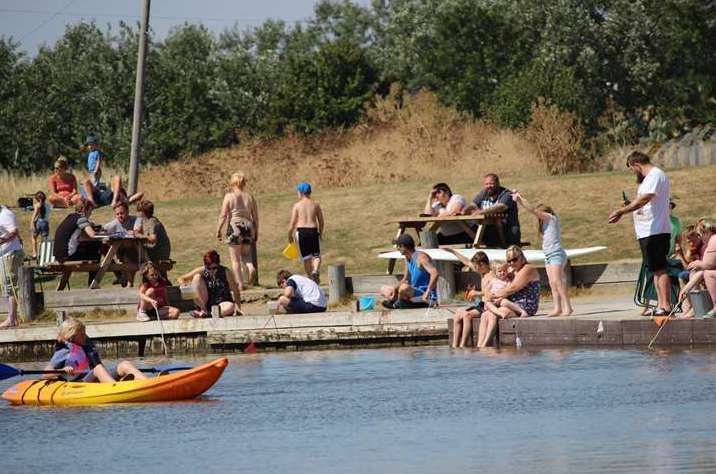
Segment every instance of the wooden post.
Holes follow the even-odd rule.
[[[345,272],[345,264],[337,264],[335,265],[329,265],[328,270],[329,300],[328,301],[329,305],[338,304],[345,298],[347,294]]]
[[[18,269],[17,281],[18,279],[17,292],[19,309],[24,321],[32,321],[37,314],[37,304],[34,283],[34,273],[32,268],[27,266],[21,266]]]
[[[145,58],[147,50],[147,40],[149,33],[149,22],[150,0],[142,0],[142,15],[140,25],[136,75],[135,86],[134,106],[132,130],[132,138],[130,152],[128,195],[131,196],[137,192],[140,157],[141,137],[141,125],[143,112],[143,108],[145,75]]]

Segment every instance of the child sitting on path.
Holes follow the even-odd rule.
[[[545,267],[555,307],[547,316],[570,316],[574,311],[569,298],[565,269],[567,261],[567,255],[561,244],[561,221],[552,208],[542,204],[533,207],[517,192],[513,192],[513,199],[538,218],[538,231],[542,238],[542,246],[545,257]]]
[[[511,283],[511,276],[509,272],[509,265],[506,263],[495,263],[493,266],[493,273],[496,276],[489,281],[489,294],[505,288]],[[490,300],[486,298],[485,302],[485,307],[491,311],[496,312],[498,307],[507,308],[516,313],[522,318],[525,318],[529,316],[526,310],[507,298],[495,299]]]
[[[288,242],[295,242],[294,231],[297,237],[299,253],[303,261],[306,274],[317,283],[321,283],[319,272],[321,260],[320,249],[320,240],[323,234],[324,222],[323,214],[320,205],[311,198],[312,189],[309,183],[301,182],[297,187],[299,201],[293,205],[288,234]]]
[[[146,262],[141,269],[142,283],[139,289],[139,304],[137,316],[137,320],[144,322],[154,319],[177,319],[180,313],[179,309],[169,305],[167,295],[168,282],[161,274],[157,266],[151,262]]]
[[[32,258],[37,260],[38,236],[47,239],[49,235],[49,216],[50,208],[46,201],[46,196],[44,192],[39,191],[34,195],[33,206],[33,214],[31,220]]]

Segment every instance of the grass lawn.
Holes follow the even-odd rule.
[[[387,262],[376,257],[377,250],[389,248],[397,227],[386,222],[399,218],[417,215],[422,209],[432,181],[412,181],[400,183],[314,190],[314,197],[323,207],[326,223],[323,245],[324,265],[339,262],[346,263],[347,274],[383,273]],[[615,225],[607,225],[607,214],[620,205],[622,189],[632,198],[636,188],[633,175],[625,171],[552,177],[512,174],[502,179],[504,186],[517,189],[533,204],[541,201],[552,206],[562,218],[563,242],[567,248],[607,245],[607,251],[580,258],[578,262],[618,260],[639,257],[630,216]],[[177,261],[177,267],[169,274],[172,279],[201,263],[201,254],[214,247],[220,251],[224,264],[229,262],[225,244],[216,241],[214,234],[220,199],[213,197],[188,198],[163,201],[152,195],[156,202],[156,215],[166,226],[172,241],[172,258]],[[275,272],[283,267],[296,272],[303,270],[299,262],[286,260],[280,253],[285,245],[290,208],[297,196],[293,193],[256,193],[260,213],[259,260],[262,286],[275,286]],[[716,166],[668,171],[673,195],[678,198],[675,212],[681,219],[684,226],[694,222],[697,217],[714,214],[716,198]],[[520,212],[523,238],[531,242],[533,248],[540,248],[535,219],[525,212]],[[481,182],[465,178],[448,182],[453,190],[469,199],[481,188]],[[19,211],[18,215],[26,244],[26,253],[29,253],[30,213]],[[93,213],[92,220],[102,224],[111,218],[111,209],[104,208]],[[54,211],[51,217],[51,233],[67,211]]]

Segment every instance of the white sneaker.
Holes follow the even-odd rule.
[[[137,316],[136,317],[137,321],[144,322],[150,321],[151,319],[147,313],[145,311],[141,310],[137,312]]]

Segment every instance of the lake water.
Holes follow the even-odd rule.
[[[187,472],[393,472],[397,473],[520,472],[716,472],[716,352],[705,350],[650,352],[642,350],[596,349],[454,351],[441,347],[418,348],[330,351],[232,356],[224,376],[203,398],[193,402],[77,408],[15,407],[0,403],[0,434],[4,451],[0,472]],[[206,359],[176,359],[170,363],[198,363]],[[3,391],[14,379],[0,382]],[[15,364],[28,369],[38,364]]]

